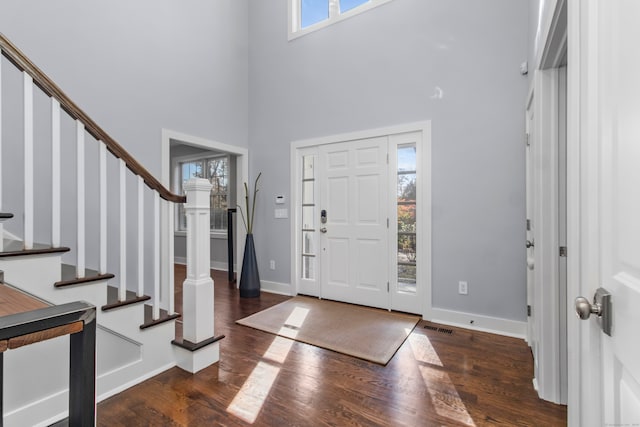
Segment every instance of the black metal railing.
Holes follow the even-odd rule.
[[[96,310],[94,306],[85,302],[73,302],[0,317],[0,409],[2,408],[3,358],[4,351],[32,343],[64,335],[70,335],[70,355],[69,426],[95,426],[95,395],[96,373],[95,357],[96,339]],[[0,415],[0,427],[4,424]]]

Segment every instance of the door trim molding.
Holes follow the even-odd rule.
[[[299,199],[297,178],[298,170],[299,152],[305,149],[327,144],[417,132],[421,132],[422,136],[421,151],[417,151],[419,174],[421,181],[421,192],[422,202],[419,201],[417,219],[421,232],[418,238],[422,240],[422,249],[419,253],[418,260],[422,272],[420,280],[424,287],[423,295],[422,314],[424,319],[431,318],[432,309],[431,286],[431,156],[431,121],[420,121],[411,123],[320,137],[292,141],[290,145],[290,193],[292,214],[290,238],[290,249],[291,263],[290,274],[291,292],[294,296],[298,291],[299,262],[297,258],[299,250],[299,243],[297,239],[297,228],[299,223],[297,205]]]
[[[170,147],[171,140],[178,141],[186,145],[218,151],[225,152],[236,156],[236,195],[242,195],[244,192],[244,183],[248,181],[248,149],[211,140],[196,136],[190,135],[167,129],[162,129],[161,158],[161,181],[167,188],[171,188],[171,170]],[[243,227],[237,227],[235,241],[235,252],[234,256],[237,261],[235,263],[237,272],[241,272],[243,256],[246,232]],[[173,249],[169,247],[173,245],[173,232],[170,237],[167,233],[163,232],[161,239],[161,249],[164,260]],[[167,230],[171,229],[169,223],[170,221],[168,212],[163,208],[161,220],[162,230]],[[163,273],[172,278],[173,270],[165,272],[163,268]]]

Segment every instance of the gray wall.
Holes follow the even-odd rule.
[[[287,41],[287,0],[251,2],[249,13],[250,170],[253,176],[260,170],[263,174],[255,232],[261,279],[289,284],[289,222],[273,219],[273,195],[289,193],[289,149],[291,141],[423,120],[432,120],[433,303],[435,307],[524,321],[526,302],[524,234],[524,106],[528,79],[520,74],[519,65],[528,58],[528,4],[527,0],[397,0],[350,19],[292,41]],[[461,296],[456,292],[459,279],[469,281],[469,296]],[[444,91],[443,99],[432,99],[436,85]],[[268,259],[276,260],[277,270],[268,270]]]

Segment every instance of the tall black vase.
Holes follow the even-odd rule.
[[[247,234],[245,243],[244,254],[239,287],[241,297],[247,298],[258,297],[260,294],[260,281],[253,237],[253,234]]]

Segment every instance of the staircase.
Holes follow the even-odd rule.
[[[209,276],[209,196],[211,186],[207,180],[195,179],[185,185],[187,197],[172,194],[62,92],[58,87],[6,38],[0,34],[0,208],[13,213],[0,213],[0,270],[4,271],[5,282],[49,303],[57,305],[75,301],[85,301],[97,307],[97,357],[96,400],[100,401],[176,365],[192,373],[218,361],[219,356],[218,338],[213,335],[213,282]],[[6,352],[4,358],[4,394],[2,403],[4,426],[50,425],[66,417],[69,393],[68,337],[61,337]],[[175,312],[173,274],[173,229],[174,203],[184,203],[187,216],[187,278],[183,287],[182,335],[176,339],[176,320],[182,316]],[[2,122],[3,110],[22,111],[21,121]],[[42,154],[51,159],[43,169]]]

